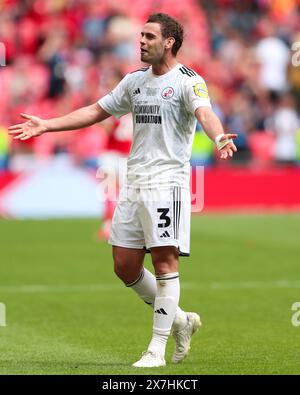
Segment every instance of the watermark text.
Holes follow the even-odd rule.
[[[292,304],[291,310],[296,312],[292,315],[291,322],[294,327],[296,327],[300,326],[300,302],[296,302]]]
[[[294,53],[293,54],[291,60],[293,66],[296,67],[300,66],[300,41],[293,43],[291,48]]]
[[[175,199],[179,201],[184,200],[186,205],[189,199],[191,203],[191,212],[201,212],[204,207],[204,166],[196,166],[192,168],[175,169],[157,166],[145,167],[142,166],[131,169],[127,172],[127,166],[126,159],[122,158],[118,158],[114,164],[107,164],[98,169],[96,177],[98,181],[97,196],[97,200],[103,202],[107,201],[116,202],[128,201],[128,200],[137,202],[142,199],[145,202],[165,201]],[[190,195],[179,192],[171,194],[175,187],[176,192],[179,189],[189,189]],[[166,192],[168,189],[171,193]]]
[[[6,325],[6,307],[4,303],[0,303],[0,327],[5,327]]]

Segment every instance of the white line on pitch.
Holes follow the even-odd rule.
[[[39,284],[23,285],[0,285],[0,292],[7,293],[55,293],[88,292],[97,292],[113,290],[121,291],[127,289],[120,283],[107,283],[105,284],[81,284],[43,285]],[[262,281],[234,282],[213,282],[209,283],[185,282],[181,284],[182,288],[189,289],[223,290],[246,289],[284,288],[300,288],[300,281],[279,280],[277,281],[272,281],[266,282]]]

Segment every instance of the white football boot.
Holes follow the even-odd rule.
[[[198,314],[191,312],[187,312],[187,324],[182,329],[178,330],[171,331],[175,341],[175,350],[172,357],[172,363],[179,363],[188,355],[190,348],[191,339],[193,334],[199,329],[201,325],[200,317]]]
[[[143,368],[148,368],[164,366],[166,365],[165,359],[158,353],[150,350],[143,352],[141,359],[133,364],[132,366],[134,367]]]

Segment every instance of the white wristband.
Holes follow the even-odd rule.
[[[218,150],[221,150],[223,148],[229,143],[233,142],[233,140],[231,139],[226,139],[221,142],[220,140],[222,139],[225,134],[220,134],[216,136],[215,141],[216,145]]]

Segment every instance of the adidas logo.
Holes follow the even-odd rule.
[[[133,95],[136,95],[141,93],[139,88],[137,89],[134,91],[133,90]]]
[[[160,314],[167,315],[167,314],[163,308],[161,308],[157,310],[156,309],[155,313]]]
[[[170,237],[170,233],[169,235],[168,231],[166,231],[159,237],[162,238]]]

